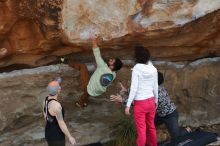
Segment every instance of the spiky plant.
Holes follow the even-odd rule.
[[[127,116],[123,116],[118,120],[116,122],[113,127],[114,129],[114,134],[116,139],[115,140],[115,146],[133,146],[135,145],[136,137],[137,136],[136,131],[135,124],[133,120],[133,115],[132,115],[128,117]]]

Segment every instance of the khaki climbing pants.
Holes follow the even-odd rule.
[[[89,72],[86,65],[82,63],[81,63],[71,60],[70,59],[68,65],[73,68],[80,71],[80,88],[83,93],[83,95],[78,99],[78,103],[83,106],[85,104],[87,104],[89,95],[87,91],[87,86],[89,82]]]

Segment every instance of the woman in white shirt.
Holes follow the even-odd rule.
[[[126,105],[125,112],[126,115],[130,115],[130,107],[132,102],[134,101],[134,118],[136,126],[138,138],[137,136],[137,146],[157,146],[157,142],[156,131],[154,123],[155,112],[157,104],[158,98],[158,83],[157,70],[152,64],[150,61],[150,54],[148,50],[141,46],[137,46],[139,47],[135,47],[135,58],[136,64],[134,67],[132,72],[131,85],[128,101]]]

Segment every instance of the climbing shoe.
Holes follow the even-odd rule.
[[[64,57],[61,57],[60,59],[60,63],[64,64],[68,64],[68,60],[69,62],[68,58]]]

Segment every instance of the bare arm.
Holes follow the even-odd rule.
[[[92,38],[92,42],[93,48],[98,48],[97,38],[93,36]]]
[[[123,106],[126,106],[129,93],[128,89],[120,82],[119,83],[121,88],[120,93],[120,94],[115,95],[111,95],[110,97],[110,101],[116,102],[117,103],[122,103]]]
[[[46,115],[44,111],[45,102],[43,102],[43,108],[42,106],[43,115],[46,122]]]
[[[64,121],[62,113],[62,107],[59,105],[56,110],[56,118],[58,122],[59,126],[62,131],[68,138],[71,144],[74,145],[76,143],[75,140],[71,135],[67,127],[65,122]]]

